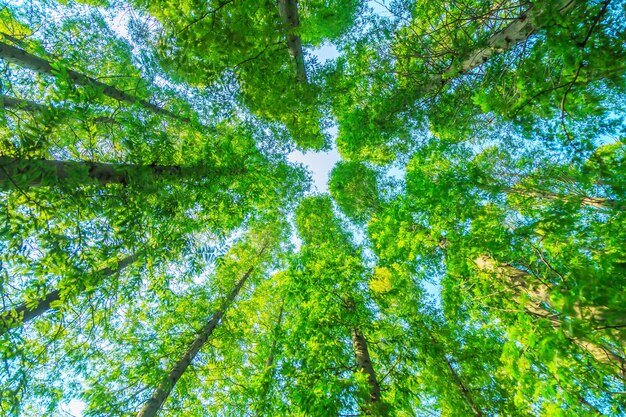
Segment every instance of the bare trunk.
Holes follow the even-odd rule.
[[[25,188],[59,184],[65,181],[69,181],[83,185],[97,183],[101,185],[116,184],[141,186],[165,178],[190,179],[199,179],[211,176],[217,177],[240,174],[245,171],[241,169],[211,169],[203,167],[162,166],[152,165],[112,164],[84,161],[65,161],[38,159],[24,159],[0,156],[0,188],[13,187]]]
[[[37,103],[32,101],[14,98],[6,95],[1,95],[0,98],[1,107],[5,109],[10,109],[23,110],[31,112],[43,112],[48,110],[48,107]]]
[[[357,328],[353,328],[351,332],[353,348],[355,355],[357,368],[367,376],[367,380],[369,387],[369,401],[370,405],[375,406],[380,403],[381,398],[380,387],[373,367],[368,349],[367,342],[363,334]]]
[[[483,49],[475,51],[462,61],[460,67],[460,73],[465,73],[485,62],[494,54],[504,52],[529,38],[538,28],[535,21],[545,10],[535,10],[532,6],[509,25],[492,36],[488,39]],[[553,6],[560,14],[565,14],[580,2],[576,0],[563,0]]]
[[[484,255],[474,259],[475,263],[481,271],[495,274],[506,282],[508,287],[512,289],[516,298],[525,293],[530,299],[525,305],[525,310],[533,315],[548,319],[553,327],[559,329],[562,325],[562,319],[547,309],[551,304],[550,294],[551,290],[546,284],[537,281],[527,272],[508,264],[503,264],[498,262],[490,256]],[[626,369],[626,359],[604,345],[580,338],[570,338],[573,342],[587,352],[599,362],[618,367],[622,374]],[[605,320],[603,309],[596,307],[587,307],[575,306],[573,319],[589,321],[600,323]]]
[[[291,56],[294,58],[296,66],[296,78],[298,82],[306,83],[307,79],[304,57],[300,36],[293,32],[299,27],[299,21],[297,1],[295,0],[278,0],[278,4],[279,12],[284,24],[289,30],[287,34],[287,45]]]
[[[157,114],[168,116],[172,118],[186,122],[190,122],[190,119],[182,117],[168,110],[166,110],[147,101],[134,96],[83,74],[68,69],[67,74],[70,81],[76,85],[89,86],[101,90],[104,95],[114,99],[131,105],[138,104],[151,111]],[[24,67],[41,74],[52,76],[56,76],[55,70],[49,61],[29,53],[24,50],[8,44],[0,42],[0,57],[6,61]]]
[[[161,382],[155,390],[152,395],[144,404],[140,411],[138,412],[137,417],[152,417],[156,416],[161,407],[175,386],[178,381],[210,336],[227,310],[235,299],[255,267],[251,267],[238,282],[227,298],[223,300],[220,307],[200,331],[196,336],[194,340],[187,350],[175,363],[167,375]]]
[[[0,336],[10,329],[18,327],[32,320],[50,310],[53,302],[61,300],[60,291],[55,289],[51,291],[33,305],[32,303],[23,303],[7,311],[0,312]],[[100,270],[94,274],[94,278],[98,280],[104,277],[112,276],[138,260],[140,254],[133,254],[117,262],[116,268],[107,267]],[[84,282],[80,282],[73,290],[73,295],[78,293],[84,291],[86,287]]]

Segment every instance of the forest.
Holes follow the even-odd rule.
[[[533,417],[626,416],[626,1],[611,0],[0,0],[0,416],[316,417]],[[338,155],[325,188],[315,187],[308,159],[327,151]],[[304,155],[303,163],[292,160],[296,151]]]

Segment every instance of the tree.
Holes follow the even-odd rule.
[[[103,95],[128,104],[133,105],[137,103],[153,112],[175,118],[181,118],[172,112],[155,105],[146,100],[140,99],[116,88],[103,83],[93,78],[77,72],[70,69],[66,69],[59,65],[54,66],[51,62],[8,44],[0,42],[0,57],[7,62],[19,65],[41,74],[50,75],[63,75],[67,77],[71,83],[78,85],[90,87],[101,91]],[[180,120],[190,122],[190,118],[183,118]]]
[[[60,3],[34,0],[0,6],[0,414],[10,416],[206,416],[594,416],[626,415],[625,330],[626,153],[624,120],[626,97],[626,11],[618,1],[420,1],[292,0],[266,1],[80,0]],[[299,164],[290,163],[292,150],[329,150],[333,141],[343,159],[331,169],[328,194],[309,194],[312,176]]]

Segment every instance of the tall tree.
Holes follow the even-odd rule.
[[[153,112],[189,122],[190,118],[182,117],[170,111],[151,103],[147,100],[138,98],[119,89],[99,81],[94,78],[64,67],[60,64],[55,64],[45,59],[39,57],[17,47],[0,41],[0,57],[7,62],[19,65],[41,74],[53,76],[66,75],[71,83],[82,86],[88,86],[102,93],[103,95],[131,105],[138,104]]]

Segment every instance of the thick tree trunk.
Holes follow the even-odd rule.
[[[9,310],[0,312],[0,336],[10,329],[18,327],[36,318],[51,309],[51,303],[61,300],[60,291],[56,289],[51,291],[33,305],[32,303],[23,303]],[[94,276],[96,280],[113,275],[139,260],[139,254],[133,254],[117,262],[116,268],[106,267],[96,272]],[[72,289],[73,295],[77,294],[84,291],[86,287],[84,282],[79,282],[77,286]]]
[[[351,331],[352,343],[356,361],[357,368],[367,376],[367,381],[370,389],[369,392],[369,405],[375,407],[380,403],[381,397],[380,386],[375,373],[371,360],[366,339],[359,329],[353,328]]]
[[[168,116],[188,123],[191,119],[182,117],[168,110],[166,110],[147,101],[136,97],[118,89],[83,74],[68,69],[67,74],[71,82],[77,85],[94,87],[102,91],[103,94],[114,99],[131,105],[138,104],[151,111],[157,114]],[[0,42],[0,57],[6,61],[29,69],[38,73],[52,76],[56,76],[55,72],[50,62],[14,46]]]
[[[13,187],[25,188],[59,184],[66,181],[84,185],[96,183],[103,185],[115,183],[116,184],[140,186],[152,183],[159,179],[169,178],[186,179],[199,179],[211,176],[217,177],[242,174],[244,169],[212,169],[204,167],[191,167],[121,164],[112,164],[84,161],[65,161],[38,159],[24,159],[0,156],[0,188]]]
[[[536,316],[548,319],[553,327],[559,329],[562,325],[562,319],[545,308],[551,304],[550,288],[542,282],[538,282],[527,272],[508,264],[499,263],[487,254],[474,259],[475,263],[481,271],[495,274],[502,279],[513,292],[516,298],[524,294],[528,295],[529,300],[524,307],[526,311]],[[626,359],[604,345],[580,338],[570,338],[573,342],[587,352],[599,362],[619,368],[621,374],[626,370]],[[605,319],[603,309],[596,307],[586,307],[574,306],[573,319],[602,323]]]
[[[71,110],[61,109],[57,109],[37,103],[32,101],[20,99],[4,95],[0,95],[0,107],[7,109],[21,110],[33,113],[42,113],[53,110],[57,110],[61,112],[71,112]],[[94,121],[98,123],[109,124],[119,124],[119,122],[112,118],[104,116],[99,116],[92,119]]]
[[[289,30],[287,37],[287,45],[291,56],[294,58],[296,66],[296,78],[298,82],[306,83],[307,79],[304,57],[300,36],[293,32],[299,27],[299,21],[297,1],[295,0],[278,0],[278,4],[279,12],[284,24]]]
[[[506,27],[493,35],[479,48],[469,53],[457,63],[453,65],[448,71],[440,75],[433,77],[430,81],[428,90],[434,90],[438,88],[449,80],[464,74],[476,68],[485,62],[495,54],[505,52],[529,38],[535,31],[541,28],[536,23],[536,19],[545,11],[542,9],[537,10],[532,6]],[[560,14],[565,14],[581,3],[580,0],[562,0],[552,7]]]
[[[220,308],[214,313],[212,317],[200,331],[188,349],[175,363],[167,375],[161,382],[148,400],[144,404],[140,411],[138,412],[137,417],[152,417],[156,416],[160,408],[172,391],[176,384],[210,336],[227,310],[235,299],[255,267],[251,267],[238,282],[235,287],[228,296],[221,304]]]

